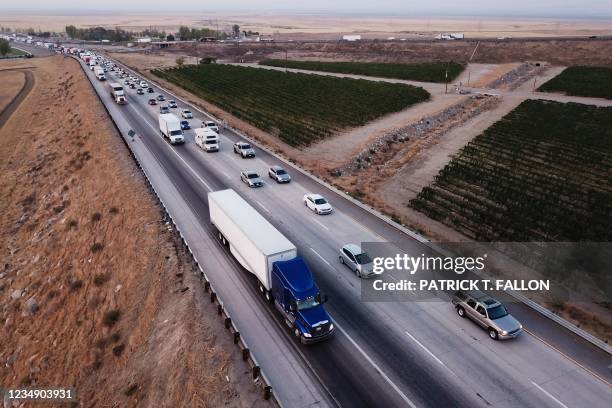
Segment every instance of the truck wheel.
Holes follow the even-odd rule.
[[[345,264],[344,260],[342,256],[339,256],[339,259],[340,263],[344,265]]]
[[[262,294],[266,293],[265,292],[265,289],[261,283],[259,283],[259,289]]]
[[[272,302],[272,297],[271,292],[266,290],[265,293],[265,297],[268,302]]]
[[[298,328],[296,327],[294,330],[294,334],[297,339],[300,339],[301,335],[301,334]]]
[[[354,272],[358,278],[361,278],[361,275],[357,268],[354,270]]]
[[[465,318],[465,312],[464,308],[459,306],[456,310],[457,310],[457,313],[460,317]]]

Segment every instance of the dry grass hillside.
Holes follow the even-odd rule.
[[[81,407],[133,406],[236,406],[267,406],[259,391],[251,382],[247,370],[213,308],[207,303],[188,257],[162,216],[160,209],[76,62],[57,56],[29,61],[36,82],[30,94],[0,130],[0,278],[0,382],[3,386],[76,387]],[[0,68],[23,65],[25,62],[2,62]]]

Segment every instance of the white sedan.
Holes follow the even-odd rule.
[[[309,194],[304,195],[304,202],[306,206],[317,214],[323,215],[324,214],[330,214],[333,210],[332,206],[328,202],[324,197],[318,194],[313,194],[309,193]]]

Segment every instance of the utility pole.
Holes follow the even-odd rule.
[[[450,63],[450,60],[447,64],[445,72],[445,94],[447,94],[448,88],[448,71]]]

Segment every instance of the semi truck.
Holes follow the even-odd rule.
[[[171,113],[164,114],[159,114],[159,125],[160,131],[163,137],[167,138],[171,144],[180,144],[184,143],[184,138],[182,129],[178,117]]]
[[[125,93],[121,84],[117,83],[110,83],[111,92],[111,96],[115,101],[116,103],[121,105],[123,104],[127,104]]]
[[[333,335],[334,325],[323,304],[327,301],[327,296],[322,296],[305,261],[297,253],[297,248],[239,195],[231,189],[212,192],[208,194],[210,221],[217,230],[221,243],[229,247],[229,251],[242,266],[257,278],[260,292],[270,301],[281,314],[293,333],[303,344],[307,344],[325,340]]]
[[[96,67],[94,71],[94,73],[97,79],[101,81],[105,81],[106,79],[106,77],[103,68],[99,67]]]

